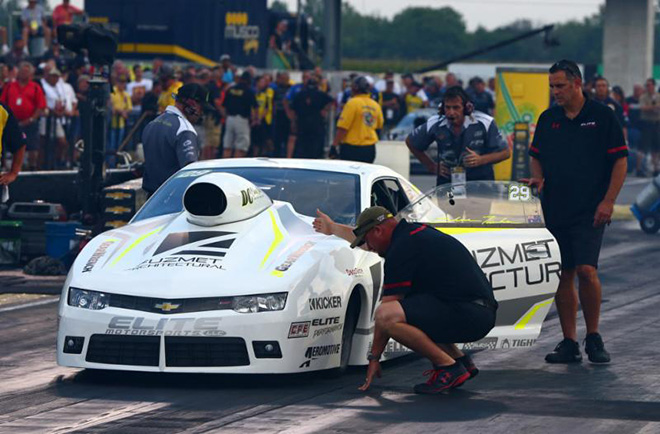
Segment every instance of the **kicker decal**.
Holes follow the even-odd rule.
[[[341,296],[332,296],[330,297],[324,297],[310,298],[308,301],[310,310],[320,310],[342,308],[342,303]]]

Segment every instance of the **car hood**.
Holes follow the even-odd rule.
[[[84,289],[149,297],[167,297],[171,298],[240,295],[291,290],[302,273],[333,249],[349,249],[348,244],[337,238],[316,233],[311,226],[311,218],[298,215],[288,203],[276,202],[256,216],[242,221],[209,227],[203,227],[190,223],[185,211],[179,214],[157,217],[103,233],[92,240],[83,250],[73,265],[70,276],[70,285]]]

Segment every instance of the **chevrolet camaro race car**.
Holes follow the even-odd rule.
[[[383,267],[381,258],[370,251],[350,248],[346,241],[314,232],[311,224],[318,208],[340,223],[354,224],[359,212],[370,205],[381,205],[409,221],[424,222],[459,239],[470,250],[492,284],[499,304],[496,327],[483,340],[462,345],[464,349],[523,347],[532,345],[550,308],[559,279],[560,259],[557,243],[544,226],[539,203],[527,187],[516,183],[480,182],[457,186],[441,186],[425,195],[395,172],[382,166],[342,161],[236,159],[199,162],[188,166],[175,174],[153,195],[126,226],[97,235],[79,254],[65,281],[60,302],[57,358],[59,365],[83,368],[162,372],[255,373],[293,373],[366,364],[374,328],[374,314],[382,295]],[[383,355],[386,360],[410,351],[392,340]]]

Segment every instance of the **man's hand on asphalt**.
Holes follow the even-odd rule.
[[[333,233],[332,229],[333,223],[332,219],[327,215],[322,212],[318,209],[316,211],[317,215],[312,224],[316,232],[322,233],[326,235],[332,235]]]
[[[371,360],[368,365],[367,374],[365,381],[363,385],[359,387],[359,390],[364,391],[368,390],[375,376],[376,377],[381,378],[382,374],[381,366],[379,360]]]
[[[602,226],[606,224],[610,224],[613,212],[614,202],[610,200],[604,199],[598,206],[594,218],[593,226],[596,227]]]
[[[478,154],[473,150],[469,148],[466,148],[467,154],[463,159],[463,163],[464,167],[477,167],[483,165],[483,157]]]
[[[17,177],[17,174],[10,172],[6,172],[4,173],[0,173],[0,185],[7,185],[13,182],[14,182]]]

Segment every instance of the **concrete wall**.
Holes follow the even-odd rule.
[[[609,81],[611,85],[620,85],[627,94],[631,93],[634,84],[643,84],[644,80],[651,76],[653,63],[654,19],[654,6],[655,0],[607,0],[604,17],[604,30],[603,55],[604,75]]]

